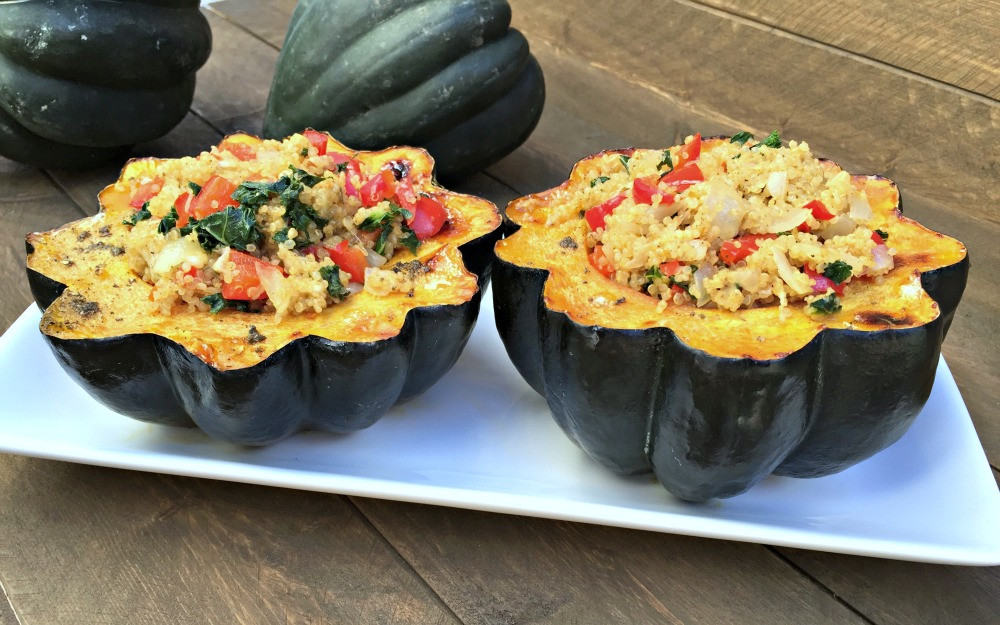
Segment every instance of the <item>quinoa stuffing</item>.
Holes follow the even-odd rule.
[[[151,307],[169,315],[178,305],[214,314],[226,309],[273,314],[278,320],[289,315],[323,311],[363,289],[376,295],[412,290],[412,276],[382,267],[402,248],[415,255],[421,242],[440,232],[448,218],[447,210],[432,194],[429,178],[415,179],[406,160],[392,161],[377,171],[366,171],[365,165],[351,154],[328,152],[328,134],[306,131],[281,141],[267,140],[252,144],[230,139],[198,156],[163,161],[153,174],[118,181],[117,190],[128,193],[134,213],[123,222],[131,228],[125,249],[132,271],[154,287],[150,295]]]
[[[800,304],[813,314],[821,315],[839,311],[841,298],[849,297],[852,281],[881,277],[893,268],[895,251],[887,243],[890,233],[877,227],[867,196],[851,184],[851,176],[834,164],[816,159],[805,142],[790,141],[785,147],[775,131],[760,143],[745,131],[725,140],[702,143],[701,135],[689,136],[684,144],[661,151],[637,150],[630,153],[609,153],[594,161],[573,205],[585,207],[578,213],[587,223],[586,245],[591,267],[608,278],[659,299],[659,307],[688,305],[732,310],[759,306]]]

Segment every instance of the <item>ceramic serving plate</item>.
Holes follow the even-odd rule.
[[[347,436],[303,433],[266,448],[242,448],[212,441],[199,432],[144,424],[114,413],[93,400],[62,371],[38,332],[39,311],[32,305],[0,339],[0,451],[80,463],[585,522],[656,531],[882,557],[953,564],[998,565],[1000,559],[1000,493],[948,366],[941,360],[932,396],[908,433],[891,448],[839,474],[811,481],[772,477],[743,495],[702,505],[688,504],[672,498],[650,476],[619,477],[593,463],[563,435],[549,416],[544,400],[525,384],[510,363],[495,331],[491,300],[487,292],[477,328],[457,366],[426,394],[393,410],[373,427]]]

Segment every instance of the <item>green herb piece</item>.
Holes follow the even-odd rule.
[[[669,286],[676,286],[682,289],[687,293],[690,294],[690,284],[687,282],[681,282],[677,280],[674,275],[670,275],[668,279]]]
[[[782,231],[778,233],[777,232],[777,236],[788,236],[792,235],[792,231]]]
[[[371,231],[391,225],[391,224],[397,216],[402,216],[403,219],[409,219],[414,216],[410,211],[399,206],[389,201],[389,208],[372,211],[362,222],[358,227],[360,230]]]
[[[604,176],[600,176],[590,181],[590,187],[593,188],[597,185],[608,181],[611,178]]]
[[[145,202],[140,209],[136,211],[128,218],[121,222],[125,225],[135,226],[139,222],[151,218],[152,215],[148,209],[148,202]]]
[[[852,276],[852,267],[844,261],[838,260],[828,264],[824,270],[823,275],[831,280],[836,284],[841,284]]]
[[[167,215],[160,220],[157,231],[161,234],[165,234],[175,227],[176,227],[176,223],[179,218],[176,208],[172,207],[171,208]]]
[[[657,168],[658,170],[665,166],[669,167],[668,173],[674,169],[670,150],[664,150],[662,160],[658,163]]]
[[[202,237],[213,239],[218,243],[212,247],[222,245],[245,251],[248,245],[258,243],[261,239],[261,234],[256,228],[256,219],[253,211],[241,205],[237,207],[228,207],[222,211],[210,214],[196,223],[194,227],[201,241]]]
[[[307,148],[302,148],[300,152],[300,156],[304,157],[308,156],[309,152],[309,149]]]
[[[619,155],[619,159],[625,169],[626,173],[630,174],[630,170],[628,164],[631,158],[631,157],[627,155],[623,154]]]
[[[402,231],[402,235],[399,242],[404,246],[415,256],[420,243],[415,233],[405,222],[401,224]]]
[[[733,135],[731,139],[730,138],[730,143],[734,143],[738,144],[743,145],[748,141],[753,140],[754,137],[753,134],[747,131],[742,131]]]
[[[187,185],[193,195],[196,196],[201,192],[202,187],[196,183],[189,181]]]
[[[782,147],[782,143],[779,134],[777,130],[773,130],[768,136],[762,143],[762,145],[772,148],[778,148]]]
[[[888,240],[889,238],[889,233],[886,231],[879,229],[875,229],[874,232],[880,236],[883,241],[884,242]]]
[[[351,293],[342,283],[340,279],[340,268],[335,264],[331,266],[324,266],[320,268],[319,272],[321,276],[327,283],[327,291],[330,296],[335,299],[342,299]]]
[[[278,231],[271,237],[275,242],[280,244],[288,241],[289,228],[285,228]]]
[[[220,293],[214,293],[201,298],[201,300],[210,306],[210,313],[216,314],[228,307],[229,303]]]
[[[373,250],[380,255],[385,256],[385,247],[391,230],[391,226],[388,226],[381,229],[374,245]]]
[[[810,308],[817,313],[826,314],[831,314],[839,311],[842,307],[838,298],[835,294],[832,293],[824,297],[816,300],[810,304]]]
[[[648,269],[645,273],[644,277],[648,283],[652,283],[654,279],[663,279],[664,277],[658,266],[653,266]]]

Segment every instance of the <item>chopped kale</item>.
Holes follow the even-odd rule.
[[[389,201],[389,208],[372,211],[362,222],[358,227],[360,230],[371,231],[391,225],[396,216],[401,216],[405,219],[409,219],[414,216],[410,211],[399,206]]]
[[[416,255],[420,243],[414,231],[404,222],[401,224],[402,230],[402,235],[399,242],[408,249],[412,254]]]
[[[193,196],[197,196],[201,191],[202,187],[196,183],[189,181],[187,184]]]
[[[214,293],[201,298],[201,300],[210,306],[210,313],[216,314],[227,308],[232,308],[239,312],[246,312],[255,313],[260,312],[263,308],[260,302],[252,302],[240,300],[230,300],[225,298],[219,293]]]
[[[288,240],[289,228],[285,228],[276,232],[272,237],[275,242],[280,244],[285,242]]]
[[[121,222],[125,225],[135,226],[139,222],[151,218],[151,214],[148,208],[149,203],[145,202],[140,209],[136,211],[128,218]]]
[[[391,225],[381,228],[373,249],[378,254],[384,256],[385,254],[385,247],[388,240],[388,237],[392,230]]]
[[[887,231],[879,229],[875,229],[874,232],[880,236],[883,242],[887,241],[889,238],[889,234]]]
[[[762,143],[762,145],[772,148],[780,148],[782,145],[780,137],[778,131],[774,129]]]
[[[840,260],[838,260],[828,264],[824,270],[823,275],[839,285],[851,277],[853,268],[845,262]]]
[[[300,156],[306,157],[309,153],[309,149],[307,148],[302,148],[300,152]]]
[[[224,210],[211,214],[200,220],[196,221],[194,228],[198,234],[200,242],[203,236],[207,239],[211,238],[217,242],[213,247],[220,245],[227,246],[240,250],[246,250],[248,245],[259,243],[262,237],[260,233],[256,228],[256,219],[254,211],[242,205],[238,207],[228,207]]]
[[[610,178],[606,176],[600,176],[595,178],[590,181],[590,187],[592,188],[599,184],[603,184],[603,183],[608,181]]]
[[[319,271],[321,276],[327,283],[327,291],[330,296],[335,299],[342,299],[351,293],[348,290],[341,282],[339,273],[341,269],[336,265],[321,267]]]
[[[687,282],[683,282],[676,280],[675,276],[671,275],[668,279],[668,282],[671,287],[676,286],[682,289],[689,294],[690,284]]]
[[[742,131],[733,135],[731,139],[730,138],[730,143],[737,143],[743,145],[748,141],[753,140],[754,137],[753,134],[747,131]]]
[[[627,155],[623,154],[619,155],[619,159],[625,169],[626,173],[630,174],[629,163],[631,157]]]
[[[824,297],[814,301],[809,305],[814,312],[825,314],[831,314],[841,310],[842,307],[838,297],[832,293]]]
[[[662,159],[657,166],[657,170],[661,169],[665,166],[669,167],[668,173],[673,170],[674,166],[673,166],[671,154],[670,150],[664,150]]]
[[[160,221],[158,228],[158,232],[161,234],[165,234],[175,227],[176,227],[176,223],[179,217],[175,207],[171,207],[170,211]]]
[[[658,266],[653,266],[648,269],[645,274],[645,278],[647,282],[651,284],[654,279],[658,278],[662,280],[664,277]]]

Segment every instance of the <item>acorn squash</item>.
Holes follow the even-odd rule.
[[[852,176],[851,185],[867,194],[877,227],[890,231],[896,266],[879,279],[855,281],[840,309],[823,316],[800,308],[763,305],[734,310],[688,304],[663,306],[660,300],[600,274],[588,259],[587,238],[591,234],[578,194],[592,188],[598,162],[637,162],[646,150],[622,150],[589,156],[575,165],[569,179],[558,187],[513,201],[505,214],[507,237],[495,246],[494,295],[497,327],[510,357],[525,380],[546,399],[552,415],[568,436],[596,461],[621,474],[652,472],[667,491],[684,500],[698,501],[741,494],[768,475],[818,477],[838,472],[884,449],[901,437],[929,397],[943,340],[965,286],[969,263],[963,244],[903,217],[897,185],[881,176]]]
[[[481,170],[515,149],[530,135],[540,116],[544,101],[543,75],[522,34],[509,26],[512,11],[505,0],[395,0],[373,3],[301,0],[295,9],[277,65],[265,113],[264,136],[280,138],[305,126],[326,130],[349,145],[368,150],[399,144],[423,146],[434,156],[440,179],[453,179]]]
[[[165,313],[152,305],[154,287],[129,262],[130,231],[152,204],[143,196],[140,210],[136,198],[167,161],[151,159],[129,161],[117,183],[104,188],[99,197],[102,209],[97,215],[27,237],[27,272],[33,296],[44,311],[39,329],[63,368],[95,398],[124,415],[159,424],[199,427],[217,440],[261,446],[306,428],[345,433],[372,425],[394,404],[419,395],[448,371],[460,354],[476,321],[482,290],[488,282],[492,247],[499,236],[500,218],[495,206],[485,200],[446,191],[431,181],[433,161],[424,150],[403,147],[356,153],[325,135],[309,132],[313,158],[317,147],[331,163],[357,163],[368,172],[398,171],[446,209],[447,220],[433,236],[421,241],[414,254],[402,245],[381,269],[408,272],[413,282],[408,292],[371,293],[366,289],[339,296],[339,301],[321,310],[278,316],[235,306],[212,312],[177,303]],[[240,159],[263,144],[255,137],[234,134],[203,158]]]
[[[211,48],[211,30],[196,0],[162,0],[154,3],[117,0],[85,0],[69,3],[46,0],[0,1],[0,155],[39,167],[85,168],[111,161],[124,155],[132,145],[163,136],[185,117],[193,97],[196,71],[207,61]]]

